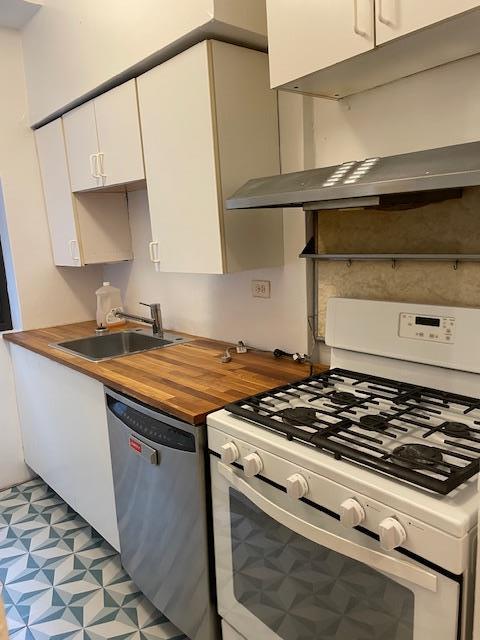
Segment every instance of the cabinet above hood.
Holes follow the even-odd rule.
[[[388,209],[411,208],[460,196],[463,187],[480,185],[480,141],[387,157],[374,157],[359,161],[349,161],[340,165],[250,180],[227,200],[227,209],[234,209],[302,207],[306,210],[325,210],[355,208],[367,208]]]

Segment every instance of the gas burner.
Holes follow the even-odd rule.
[[[328,399],[337,404],[341,405],[345,405],[357,402],[359,399],[355,394],[346,392],[334,391],[328,395]]]
[[[439,431],[451,437],[462,438],[471,436],[471,432],[466,424],[459,422],[450,421],[446,421],[440,425]]]
[[[227,410],[238,417],[299,443],[331,453],[336,457],[370,468],[374,472],[388,475],[396,480],[405,481],[445,496],[480,471],[480,440],[476,437],[480,430],[468,424],[477,414],[468,412],[480,411],[479,399],[445,392],[342,369],[334,369],[273,390],[273,397],[283,401],[277,408],[270,391],[227,405]],[[285,404],[282,399],[293,396],[300,398],[300,404]],[[447,414],[452,407],[469,416]],[[468,447],[461,439],[468,440]]]
[[[317,412],[315,409],[307,407],[290,407],[292,408],[287,408],[279,412],[277,415],[281,416],[284,420],[293,425],[298,426],[309,425],[317,419]]]
[[[393,462],[412,469],[423,469],[429,466],[434,467],[443,461],[442,450],[436,447],[420,444],[406,444],[396,447],[393,451],[394,457]]]
[[[385,419],[380,416],[373,414],[367,414],[360,417],[359,421],[362,426],[368,429],[382,430],[386,429],[388,425],[385,424]]]

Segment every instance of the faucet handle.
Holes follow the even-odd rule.
[[[153,329],[153,333],[159,335],[163,338],[163,329],[162,318],[161,307],[160,303],[155,303],[149,304],[141,302],[139,304],[149,307],[152,319]]]

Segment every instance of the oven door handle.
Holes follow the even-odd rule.
[[[284,526],[304,537],[316,543],[375,569],[407,581],[418,586],[433,592],[437,592],[437,576],[431,573],[406,562],[383,554],[362,546],[326,531],[298,517],[279,506],[264,496],[236,474],[233,468],[218,461],[218,470],[225,480],[234,488],[245,496],[263,512]]]

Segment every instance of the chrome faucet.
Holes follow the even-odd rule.
[[[161,305],[158,303],[149,304],[140,302],[141,305],[146,306],[150,308],[151,317],[147,318],[139,315],[131,314],[118,310],[115,312],[115,316],[121,318],[146,323],[152,325],[153,334],[163,338],[163,327],[161,309]]]

